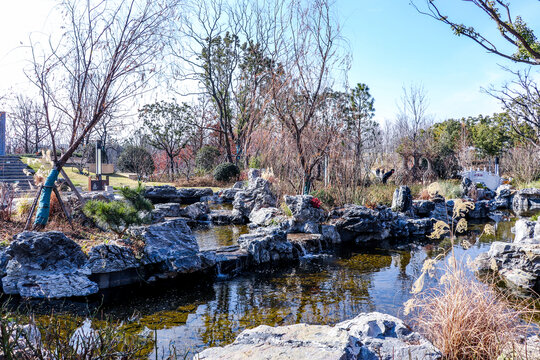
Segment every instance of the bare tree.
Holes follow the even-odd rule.
[[[530,69],[522,71],[513,71],[505,69],[514,75],[515,79],[509,83],[505,83],[499,90],[492,86],[486,92],[501,102],[504,109],[510,117],[512,121],[512,126],[516,133],[538,149],[540,149],[540,88],[530,73]]]
[[[496,25],[500,34],[500,38],[495,39],[481,33],[473,27],[455,22],[442,12],[436,0],[425,0],[425,7],[418,7],[413,0],[411,4],[422,14],[429,16],[450,26],[454,33],[459,36],[463,35],[473,40],[483,48],[489,52],[514,61],[534,65],[540,65],[540,42],[538,42],[533,30],[527,25],[521,16],[513,18],[511,14],[510,3],[502,0],[466,0],[484,12]],[[502,39],[508,45],[516,51],[512,54],[510,51],[506,50],[507,46],[499,46],[495,43]],[[538,8],[540,12],[540,5]]]
[[[432,121],[431,117],[427,114],[428,104],[427,95],[422,85],[411,85],[409,88],[403,87],[403,92],[398,110],[396,126],[401,136],[400,144],[398,148],[398,152],[403,158],[403,169],[408,177],[409,175],[411,180],[415,181],[420,179],[420,159],[424,156],[425,136],[425,129],[430,125]],[[409,162],[412,157],[412,164],[409,168]]]
[[[34,223],[34,229],[44,228],[48,220],[51,191],[60,171],[79,145],[112,108],[121,104],[139,94],[156,70],[157,59],[163,48],[163,37],[168,19],[172,18],[173,5],[171,0],[166,3],[154,0],[120,0],[113,2],[103,0],[95,3],[79,0],[67,0],[62,2],[62,9],[67,18],[67,28],[58,41],[49,38],[48,46],[43,47],[38,43],[32,41],[32,68],[26,75],[38,88],[45,118],[53,149],[54,166],[47,178],[39,202],[39,206]],[[58,130],[61,124],[70,123],[67,149],[60,158],[56,153]]]
[[[339,52],[340,30],[332,14],[331,4],[324,0],[318,0],[307,3],[299,1],[292,1],[289,6],[287,16],[281,24],[274,48],[272,52],[276,64],[273,69],[271,92],[273,103],[273,114],[291,138],[296,154],[298,158],[303,179],[303,193],[309,193],[312,185],[314,169],[324,157],[324,152],[312,152],[307,149],[311,140],[309,135],[318,111],[324,103],[327,95],[325,91],[332,88],[332,82],[331,71],[337,70],[343,59]],[[329,143],[319,149],[327,148],[331,139],[323,139]]]
[[[16,96],[16,102],[11,112],[12,114],[12,122],[15,136],[21,143],[24,153],[38,152],[43,140],[48,134],[46,131],[45,124],[39,103],[26,96],[20,94]]]

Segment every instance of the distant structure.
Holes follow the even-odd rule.
[[[2,156],[6,155],[6,113],[4,112],[0,112],[0,156]]]

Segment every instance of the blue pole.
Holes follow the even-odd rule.
[[[34,227],[43,227],[47,224],[50,213],[50,202],[52,190],[54,186],[59,174],[59,169],[53,168],[47,177],[40,198],[36,215],[34,222]]]

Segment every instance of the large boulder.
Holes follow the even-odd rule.
[[[531,188],[519,190],[515,193],[512,199],[512,208],[513,212],[520,216],[525,216],[537,210],[540,210],[540,189]]]
[[[428,217],[431,215],[432,211],[436,210],[435,209],[435,203],[431,201],[427,200],[413,200],[412,208],[415,215],[421,218]]]
[[[153,209],[152,212],[153,217],[162,219],[166,217],[181,217],[183,214],[183,209],[180,205],[179,203],[164,203],[160,204],[156,204]]]
[[[259,359],[288,360],[306,359],[315,360],[391,360],[430,360],[441,359],[441,352],[432,344],[418,333],[412,331],[399,319],[392,316],[376,312],[359,314],[356,318],[339,323],[334,326],[298,324],[286,326],[273,327],[262,325],[255,328],[243,331],[232,344],[224,347],[209,348],[196,355],[194,359],[201,360],[228,359]]]
[[[407,212],[412,206],[412,196],[410,188],[407,186],[401,186],[395,189],[393,196],[392,204],[391,208],[393,212]]]
[[[272,224],[272,222],[276,221],[276,216],[280,215],[280,210],[274,207],[270,207],[266,208],[262,208],[251,212],[249,218],[250,223],[257,226],[268,226]]]
[[[346,205],[344,208],[336,209],[331,212],[329,216],[332,217],[331,224],[335,226],[343,241],[350,241],[363,242],[373,240],[379,240],[391,237],[390,222],[396,219],[397,215],[388,209],[376,210],[357,205]]]
[[[210,211],[209,206],[204,202],[198,202],[185,207],[181,212],[181,216],[194,220],[200,220],[205,221],[209,219],[208,214]]]
[[[7,265],[9,261],[10,257],[7,252],[7,250],[8,248],[4,246],[0,246],[0,279],[4,276],[6,275],[6,271]]]
[[[236,193],[233,203],[233,209],[239,212],[239,214],[247,218],[248,218],[252,211],[255,211],[267,207],[276,207],[277,201],[276,197],[273,193],[271,187],[271,183],[263,178],[258,177],[249,182],[246,188]]]
[[[234,224],[241,225],[246,223],[246,219],[237,211],[229,210],[212,210],[208,215],[211,222],[216,225],[227,225]]]
[[[474,203],[475,207],[466,214],[467,219],[486,219],[490,213],[491,208],[490,204],[492,203],[488,200],[479,200]]]
[[[516,222],[514,228],[515,237],[514,239],[514,243],[523,243],[536,244],[534,243],[540,244],[540,221],[532,221],[521,219]]]
[[[98,292],[98,285],[87,277],[91,274],[87,258],[78,244],[65,236],[61,231],[43,232],[24,232],[15,236],[7,251],[10,258],[6,270],[6,275],[2,280],[4,292],[8,294],[18,294],[24,297],[41,298],[57,298],[89,295]]]
[[[200,188],[180,189],[176,189],[176,187],[169,185],[163,185],[159,186],[155,186],[147,187],[145,191],[145,197],[155,204],[164,203],[171,203],[192,204],[201,201],[202,197],[212,196],[213,192],[211,188],[198,189]]]
[[[298,223],[316,223],[322,221],[324,217],[324,210],[320,208],[314,207],[314,197],[310,195],[303,195],[291,196],[285,195],[284,200],[287,206],[290,210],[294,219]]]
[[[274,228],[259,228],[256,232],[248,234],[242,235],[238,238],[238,243],[240,247],[248,252],[253,263],[258,264],[291,260],[298,256],[295,252],[292,244],[287,240],[287,236],[284,231]]]
[[[218,191],[217,194],[222,202],[233,202],[235,197],[237,193],[242,191],[244,189],[240,188],[229,188],[227,189],[223,189]]]
[[[90,271],[94,274],[118,272],[139,267],[141,265],[130,248],[113,243],[108,244],[99,244],[91,249],[88,255]]]
[[[163,271],[171,273],[187,273],[197,271],[202,269],[202,263],[199,254],[199,248],[197,242],[185,220],[179,218],[152,225],[140,227],[135,227],[130,230],[131,235],[138,238],[144,242],[144,254],[142,258],[143,265],[156,264],[160,265]]]

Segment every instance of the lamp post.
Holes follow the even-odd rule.
[[[96,143],[96,175],[97,179],[101,182],[102,168],[102,154],[101,149],[102,151],[102,146],[101,140],[97,140]]]

